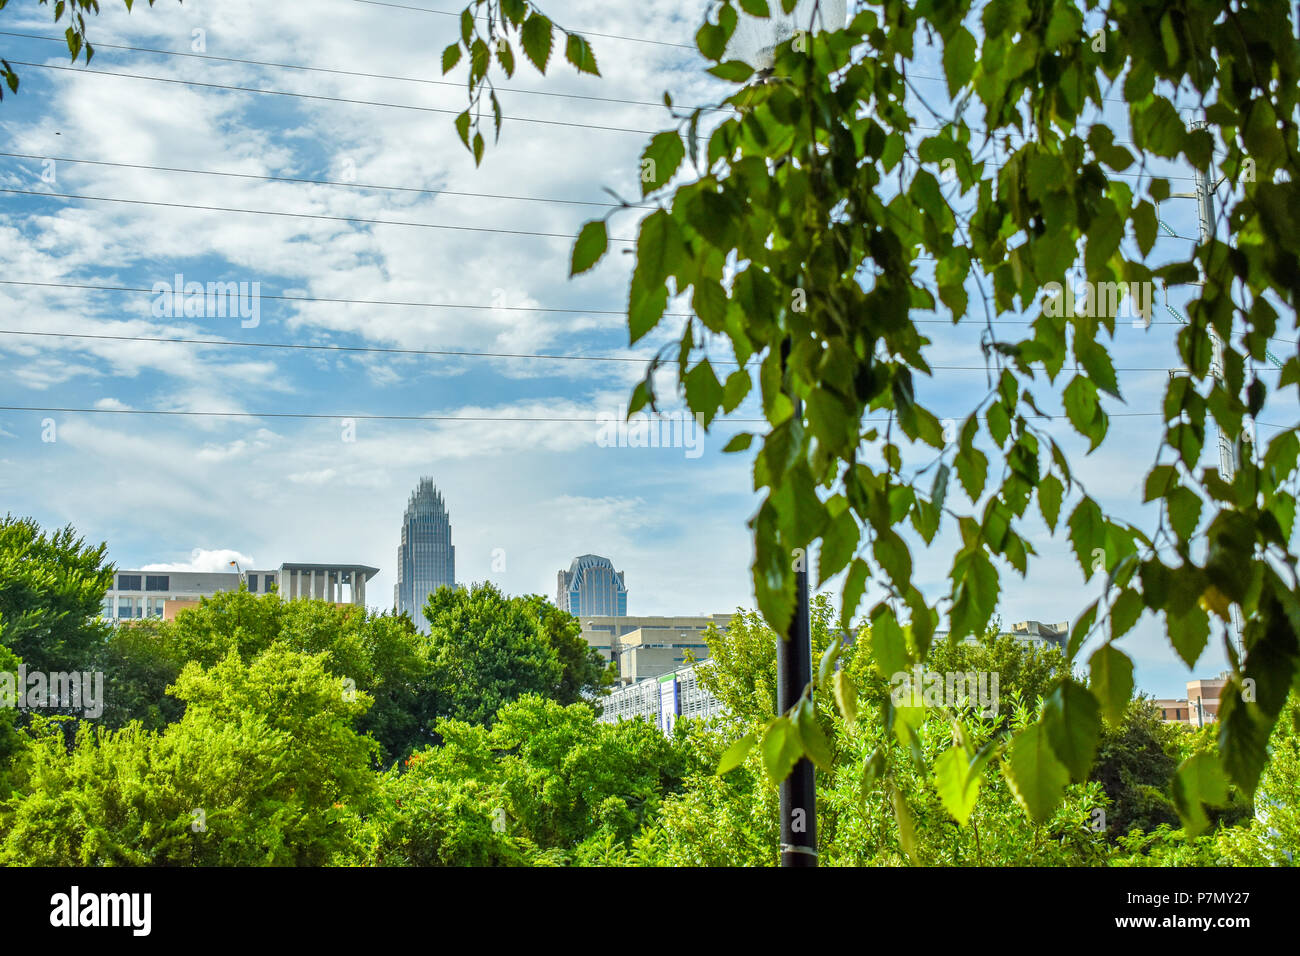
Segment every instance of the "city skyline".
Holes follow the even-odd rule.
[[[441,114],[185,87],[184,80],[288,89],[287,72],[267,66],[138,54],[106,44],[186,51],[195,27],[228,52],[266,63],[350,63],[390,75],[429,73],[429,37],[455,32],[418,13],[344,4],[329,23],[294,15],[291,9],[232,0],[217,14],[169,3],[138,17],[108,6],[96,19],[96,70],[164,71],[166,83],[30,68],[4,110],[13,152],[39,158],[5,160],[10,186],[5,225],[24,240],[0,245],[5,275],[37,284],[0,286],[10,323],[0,378],[6,405],[94,410],[0,413],[0,508],[105,541],[122,567],[260,565],[284,555],[378,566],[372,599],[396,585],[394,504],[427,472],[456,506],[457,576],[519,593],[551,594],[556,568],[588,551],[612,555],[634,585],[636,613],[674,614],[752,607],[753,451],[725,456],[720,449],[746,425],[721,419],[688,447],[601,446],[601,423],[618,417],[651,356],[677,339],[661,327],[630,348],[625,314],[631,257],[613,254],[575,281],[568,278],[573,236],[607,194],[638,196],[643,134],[666,120],[644,91],[671,90],[676,103],[712,103],[729,85],[702,72],[691,49],[602,39],[603,78],[521,72],[513,83],[525,90],[602,96],[580,137],[564,125],[508,124],[477,168]],[[1095,450],[1064,426],[1053,430],[1080,480],[1111,517],[1150,528],[1157,507],[1145,502],[1133,450],[1157,447],[1172,323],[1139,331],[1122,322],[1124,401],[1136,414],[1111,420],[1118,440]],[[999,610],[1004,620],[1075,618],[1096,596],[1067,540],[1032,515],[1021,530],[1038,555],[1027,578],[1002,576]],[[698,28],[703,2],[616,5],[566,1],[550,13],[605,34],[690,38]],[[944,411],[961,409],[986,388],[977,322],[945,328],[928,355],[950,369],[915,381],[918,399]],[[261,300],[222,315],[155,314],[155,284],[175,285],[184,281],[259,284]],[[1188,678],[1156,615],[1146,615],[1126,638],[1141,683],[1173,696]],[[311,74],[300,89],[331,96],[397,103],[405,89],[387,79]],[[928,549],[914,549],[918,588],[941,595],[958,534],[946,527]],[[304,212],[459,227],[449,230],[182,208],[186,205]],[[1194,203],[1169,203],[1160,213],[1179,236],[1197,231]],[[9,6],[13,29],[48,32],[47,10]],[[58,45],[26,40],[12,45],[26,60],[67,59]],[[571,101],[528,95],[535,118],[562,120]],[[429,88],[437,108],[461,108],[461,88]],[[44,193],[120,197],[124,203],[69,203]],[[189,116],[190,136],[175,138],[158,116]],[[762,415],[756,389],[734,413],[739,420]],[[1217,640],[1199,666],[1217,671],[1227,664]],[[126,170],[79,160],[165,165],[173,170]],[[157,340],[224,340],[231,348]],[[630,218],[610,235],[636,235]],[[250,179],[175,170],[236,172]],[[241,30],[247,16],[265,29]],[[330,188],[290,179],[344,183]]]

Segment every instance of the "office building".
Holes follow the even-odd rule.
[[[574,559],[568,571],[558,572],[556,605],[579,618],[594,616],[627,616],[627,592],[623,572],[615,570],[610,559],[592,554],[586,554]]]
[[[602,707],[600,721],[610,723],[631,719],[643,719],[655,724],[664,734],[671,734],[678,717],[689,717],[707,720],[724,714],[725,710],[720,701],[699,682],[698,675],[705,668],[711,666],[707,661],[617,688],[599,701]]]
[[[1070,627],[1069,621],[1050,626],[1033,620],[1014,623],[1010,630],[1000,632],[999,637],[1011,636],[1024,644],[1039,648],[1054,646],[1062,651],[1066,650]],[[935,641],[947,639],[948,631],[936,631]],[[977,643],[976,637],[968,635],[964,640],[965,643]]]
[[[709,616],[638,616],[614,615],[579,617],[583,637],[590,646],[597,649],[604,659],[616,662],[622,683],[631,683],[673,672],[686,664],[687,650],[699,662],[711,656],[703,635],[712,626],[724,632],[733,615],[716,614]]]
[[[103,600],[100,618],[111,621],[154,619],[173,620],[178,611],[198,605],[201,599],[222,592],[238,590],[242,581],[253,594],[278,592],[283,599],[307,598],[365,607],[365,583],[379,572],[377,568],[362,565],[336,564],[286,563],[275,569],[220,572],[176,572],[119,570]]]
[[[1186,682],[1187,697],[1178,699],[1157,699],[1154,704],[1160,709],[1163,722],[1184,724],[1194,727],[1202,727],[1217,721],[1221,693],[1228,680],[1229,675],[1226,671],[1211,679],[1195,679]]]
[[[452,543],[452,530],[444,499],[430,478],[421,478],[409,499],[403,519],[400,543],[397,554],[397,582],[394,588],[394,606],[399,613],[406,613],[421,631],[428,632],[429,625],[422,612],[429,596],[443,586],[455,587],[455,549]]]

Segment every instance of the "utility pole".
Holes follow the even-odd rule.
[[[800,757],[788,777],[779,785],[780,821],[780,859],[782,867],[816,867],[818,863],[816,820],[815,770],[808,757]],[[808,579],[808,557],[806,553],[795,565],[795,611],[787,634],[777,639],[777,673],[778,711],[784,714],[797,704],[812,679],[811,642]],[[794,398],[794,415],[797,421],[802,418],[802,400]]]

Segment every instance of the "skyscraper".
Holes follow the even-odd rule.
[[[578,617],[593,616],[627,616],[627,592],[623,572],[615,570],[610,559],[597,555],[587,554],[575,558],[567,572],[562,570],[558,573],[557,606]]]
[[[421,631],[428,632],[429,626],[422,612],[428,596],[443,585],[455,586],[455,550],[452,544],[450,522],[443,498],[430,478],[421,478],[410,498],[404,515],[397,557],[397,582],[395,586],[394,604],[397,611],[407,613]]]

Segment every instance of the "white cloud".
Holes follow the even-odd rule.
[[[239,551],[230,549],[215,549],[193,548],[189,562],[156,563],[143,565],[139,570],[153,572],[227,572],[233,570],[230,562],[237,562],[240,568],[257,567],[252,557]]]

